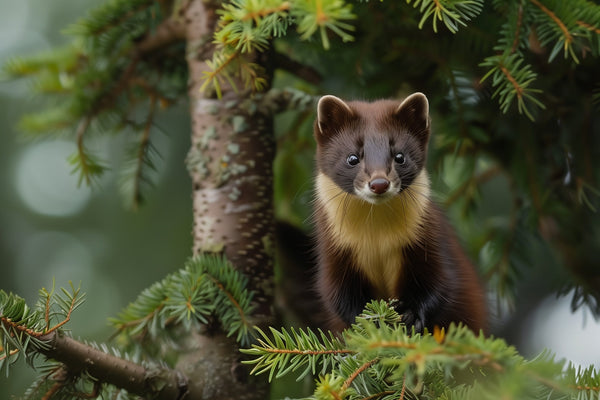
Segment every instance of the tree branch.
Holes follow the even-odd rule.
[[[275,67],[286,71],[302,79],[311,84],[318,85],[322,82],[323,78],[319,72],[315,69],[311,67],[294,60],[286,55],[276,52],[273,56],[275,65]]]
[[[153,32],[146,35],[141,40],[135,47],[140,54],[145,54],[150,53],[176,42],[185,40],[185,26],[179,18],[173,16],[161,22]]]
[[[79,374],[85,372],[102,382],[110,384],[134,394],[147,398],[162,400],[177,400],[186,398],[201,398],[200,393],[192,393],[193,387],[189,386],[187,377],[178,371],[165,368],[147,368],[130,361],[117,357],[75,340],[57,331],[43,336],[39,339],[47,344],[47,348],[40,348],[40,353],[47,357],[63,363],[71,374]]]

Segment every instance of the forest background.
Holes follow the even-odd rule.
[[[183,102],[161,114],[152,133],[154,144],[161,155],[154,189],[149,192],[146,204],[133,213],[125,204],[119,188],[119,150],[126,145],[124,137],[116,136],[101,137],[93,144],[104,157],[112,157],[113,168],[100,181],[100,191],[77,186],[77,177],[71,174],[66,160],[75,146],[70,140],[28,141],[21,137],[16,126],[19,116],[36,108],[37,103],[30,93],[27,81],[11,81],[0,84],[0,125],[3,129],[0,150],[0,250],[1,289],[16,292],[33,302],[40,287],[65,286],[68,281],[81,282],[88,299],[72,320],[69,328],[78,335],[90,339],[104,340],[112,332],[105,320],[115,315],[143,289],[181,266],[190,253],[192,243],[191,182],[183,161],[190,149],[188,105]],[[573,316],[569,311],[570,295],[557,302],[553,293],[567,280],[566,273],[551,255],[551,250],[541,241],[527,242],[529,264],[516,278],[513,303],[518,306],[510,311],[501,303],[494,324],[494,332],[515,344],[526,355],[533,355],[546,347],[580,364],[599,363],[600,353],[595,353],[588,338],[598,337],[598,323],[592,318],[583,316],[585,309]],[[51,48],[68,40],[59,32],[101,2],[54,0],[51,7],[43,0],[13,2],[0,0],[0,63],[13,57]],[[301,150],[298,157],[291,157],[289,149],[281,151],[275,166],[281,170],[290,163],[298,163],[300,174],[277,179],[276,198],[278,216],[298,225],[305,223],[310,207],[312,151],[310,124],[305,123]],[[461,206],[450,211],[463,232],[470,230],[477,219],[491,225],[510,211],[510,199],[506,196],[507,182],[502,176],[496,176],[480,185],[480,197],[488,201],[464,217]],[[348,87],[336,77],[325,77],[320,89],[343,96],[360,98],[376,96],[378,88]],[[13,371],[10,380],[3,382],[0,397],[10,394],[20,394],[35,374],[24,367],[20,372]],[[448,184],[461,169],[445,168],[443,177],[433,179],[442,200],[450,192]],[[279,138],[297,121],[285,113],[277,118],[276,130]],[[303,85],[280,73],[276,78],[276,85]],[[475,235],[467,236],[471,250],[482,240]],[[591,225],[598,226],[598,216],[593,213]],[[568,333],[571,339],[567,342],[561,339]]]

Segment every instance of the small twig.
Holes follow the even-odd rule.
[[[408,343],[397,341],[377,341],[379,342],[374,342],[370,344],[369,343],[369,348],[373,349],[374,348],[395,348],[414,349],[416,348],[416,344],[412,343]]]
[[[353,381],[357,378],[359,374],[366,370],[366,369],[379,362],[379,359],[374,359],[372,360],[367,362],[362,365],[351,374],[344,382],[341,389],[341,393],[343,393],[349,388]]]
[[[404,400],[404,397],[406,389],[406,375],[403,376],[403,381],[402,388],[399,400]]]
[[[139,12],[154,5],[151,3],[145,3],[140,5],[136,8],[131,10],[130,11],[119,16],[119,18],[115,21],[111,21],[111,23],[104,25],[98,29],[90,33],[93,35],[98,36],[104,33],[112,28],[120,25],[129,18]]]
[[[371,400],[396,393],[396,391],[385,391],[377,393],[361,399],[362,400]]]
[[[85,115],[80,122],[77,128],[76,133],[77,152],[78,152],[82,170],[82,176],[85,177],[86,182],[88,185],[91,183],[90,179],[90,174],[87,172],[89,168],[86,157],[84,143],[84,136],[90,125],[93,117],[93,115]]]
[[[143,317],[135,320],[125,322],[120,324],[116,324],[117,331],[114,336],[126,329],[130,327],[138,325],[143,322],[151,319],[163,309],[165,305],[165,301],[169,298],[165,298],[162,303],[151,312]]]
[[[259,18],[267,16],[271,14],[276,14],[281,12],[288,11],[291,7],[290,2],[286,1],[277,7],[267,8],[255,12],[251,12],[245,15],[241,19],[241,21],[247,21],[251,19],[255,21],[259,20]]]
[[[557,17],[555,13],[550,10],[537,0],[529,0],[538,7],[545,13],[558,25],[559,29],[563,32],[565,39],[565,49],[569,47],[573,39],[571,34],[565,24]]]
[[[514,89],[517,96],[518,100],[521,100],[523,96],[524,91],[522,86],[520,86],[517,80],[512,76],[510,72],[504,65],[500,65],[499,68],[501,71],[512,85]]]
[[[160,102],[161,106],[168,105],[172,104],[174,100],[167,97],[160,93],[157,89],[147,82],[147,80],[141,77],[136,77],[131,80],[131,85],[137,85],[145,91],[148,96],[152,97],[156,97]]]
[[[184,25],[178,19],[171,17],[162,22],[153,33],[147,35],[139,42],[134,47],[131,53],[131,60],[120,76],[110,92],[98,99],[96,103],[91,105],[90,110],[83,118],[78,127],[76,132],[78,151],[84,168],[86,168],[83,143],[85,134],[89,127],[93,119],[106,109],[114,107],[115,101],[121,94],[124,91],[131,86],[132,82],[138,82],[135,74],[138,64],[145,55],[156,51],[161,48],[184,39],[185,37]],[[84,174],[86,179],[86,183],[90,183],[88,174]]]
[[[230,53],[222,63],[216,67],[213,71],[207,72],[207,75],[203,78],[204,82],[200,89],[202,91],[204,91],[210,82],[216,78],[218,78],[222,71],[230,64],[236,59],[241,56],[241,52],[236,50]]]
[[[55,382],[49,390],[42,396],[41,400],[49,400],[64,386],[64,382]]]
[[[234,306],[238,312],[241,320],[244,326],[249,326],[247,319],[246,321],[246,316],[242,308],[238,302],[235,298],[230,292],[226,290],[225,286],[215,278],[207,274],[207,277],[227,296],[230,301]]]
[[[316,85],[320,84],[322,82],[323,78],[319,72],[315,69],[307,65],[301,63],[291,58],[284,54],[278,53],[273,56],[274,60],[275,68],[279,68],[292,74],[304,80],[309,83]]]
[[[512,44],[511,49],[511,54],[515,52],[517,49],[519,45],[519,40],[521,31],[523,14],[523,7],[522,0],[519,4],[518,15],[517,25],[517,29],[515,33],[515,37]]]
[[[14,349],[8,352],[10,353],[7,354],[5,353],[4,355],[0,356],[0,361],[2,361],[7,358],[19,352],[19,349]],[[0,345],[0,352],[4,351],[4,350]]]
[[[37,334],[37,337],[41,337],[43,335],[51,333],[55,331],[70,321],[71,315],[73,310],[74,310],[76,302],[77,302],[78,298],[77,296],[79,292],[79,290],[77,290],[73,295],[69,309],[64,319],[53,327],[49,329],[47,329],[43,332]]]
[[[54,327],[50,328],[46,325],[45,331],[36,331],[25,326],[19,323],[13,322],[10,318],[4,317],[0,317],[0,323],[1,323],[9,328],[12,328],[24,333],[35,338],[41,338],[46,335],[50,334],[54,332],[63,326],[70,321],[71,314],[74,309],[78,299],[77,295],[79,291],[78,289],[73,295],[69,309],[65,317],[61,322],[57,323]]]
[[[600,28],[597,27],[583,21],[578,20],[577,19],[576,24],[582,27],[598,34],[600,34]]]
[[[83,392],[74,393],[73,396],[78,398],[85,399],[96,399],[98,396],[100,392],[101,387],[101,383],[97,381],[94,383],[92,391],[89,393],[81,393]]]
[[[133,203],[134,209],[137,209],[141,200],[141,190],[142,172],[145,158],[147,154],[150,143],[149,137],[154,115],[157,99],[155,96],[151,96],[150,101],[150,107],[144,127],[137,154],[136,161],[136,169],[134,177],[134,184]]]
[[[261,348],[261,350],[267,353],[278,354],[284,354],[307,355],[316,355],[343,354],[341,355],[348,354],[356,354],[356,351],[349,350],[345,349],[337,350],[302,350],[296,349],[288,350],[290,349],[267,348]]]
[[[47,295],[46,297],[45,308],[45,315],[46,329],[47,331],[50,327],[50,307],[51,293],[49,293],[44,289]]]
[[[445,200],[444,205],[447,207],[454,203],[465,191],[468,187],[474,184],[477,185],[484,183],[488,181],[502,172],[501,167],[495,166],[473,177],[465,182],[460,187],[453,191],[451,195]]]

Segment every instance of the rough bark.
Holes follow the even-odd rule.
[[[233,265],[249,277],[249,289],[255,291],[256,312],[252,317],[258,325],[267,325],[271,323],[273,298],[273,248],[272,164],[275,146],[272,128],[272,114],[262,112],[248,100],[248,94],[223,87],[223,99],[217,99],[201,91],[203,72],[208,70],[204,60],[211,59],[213,50],[212,38],[217,25],[216,9],[219,2],[192,0],[185,9],[185,25],[189,74],[189,93],[192,133],[191,147],[187,162],[193,183],[194,252],[223,252]],[[204,387],[204,398],[235,399],[262,399],[267,397],[268,386],[263,379],[250,380],[240,361],[240,354],[236,343],[222,334],[207,332],[188,342],[188,352],[177,365],[193,382],[197,380],[209,385]]]
[[[211,58],[213,49],[212,35],[217,24],[213,9],[203,1],[192,1],[186,12],[190,110],[192,122],[192,145],[188,159],[188,167],[193,181],[194,253],[205,252],[223,252],[232,263],[250,278],[250,289],[257,291],[258,319],[271,315],[272,294],[273,222],[272,189],[272,165],[275,149],[272,126],[272,115],[262,110],[254,101],[248,101],[248,92],[236,92],[230,88],[223,88],[223,99],[212,98],[200,90],[202,74],[208,70],[204,60]]]

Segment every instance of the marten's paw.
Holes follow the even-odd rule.
[[[425,325],[423,316],[416,314],[411,310],[405,309],[401,311],[398,311],[402,318],[401,322],[405,324],[409,333],[412,333],[412,328],[414,328],[414,333],[423,333]]]

